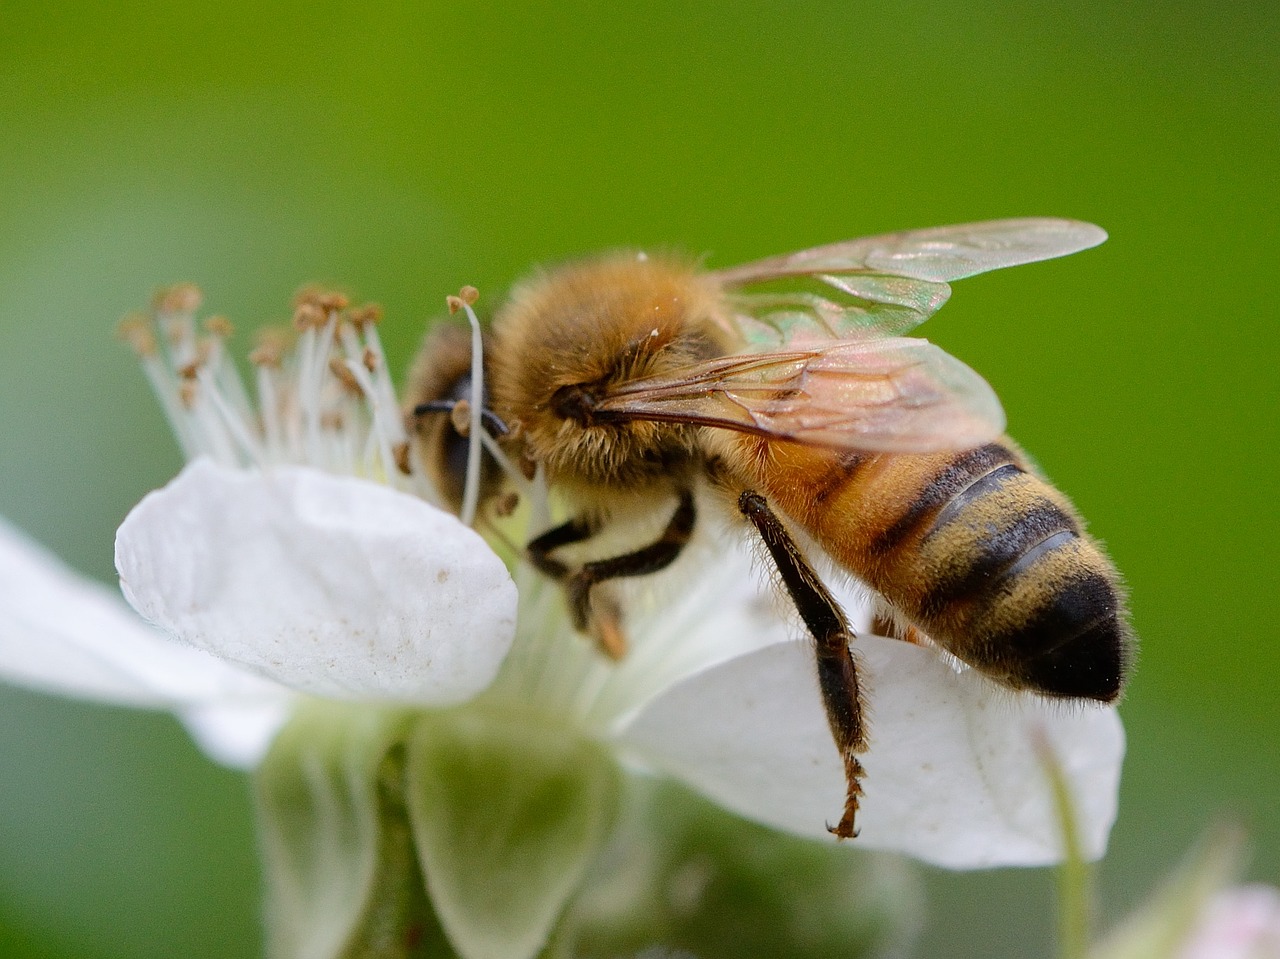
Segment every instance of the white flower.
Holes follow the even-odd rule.
[[[258,398],[252,403],[222,352],[222,323],[202,339],[195,330],[195,295],[184,287],[159,303],[160,338],[140,322],[127,329],[191,463],[170,485],[144,498],[119,529],[115,554],[123,592],[141,619],[101,588],[74,576],[7,527],[0,527],[0,673],[14,681],[111,702],[172,709],[216,760],[252,768],[298,702],[325,699],[441,708],[463,703],[513,723],[549,722],[606,747],[625,767],[670,775],[743,816],[801,835],[822,837],[843,806],[845,782],[822,708],[809,645],[781,615],[745,551],[716,542],[690,549],[665,577],[625,584],[630,652],[615,665],[569,628],[559,588],[518,562],[513,583],[502,561],[478,535],[428,501],[417,472],[405,473],[407,448],[372,316],[320,295],[303,301],[297,349],[269,343],[256,354]],[[1101,856],[1115,812],[1123,734],[1114,709],[1063,705],[1005,693],[929,648],[864,634],[856,642],[872,717],[858,847],[898,850],[950,868],[1049,863],[1061,859],[1059,824],[1033,741],[1047,738],[1072,788],[1087,856]],[[846,590],[841,597],[857,613],[857,595]]]
[[[1268,885],[1233,885],[1244,865],[1246,844],[1244,834],[1232,826],[1220,824],[1209,831],[1174,872],[1168,875],[1140,907],[1126,917],[1088,952],[1089,959],[1280,959],[1280,890]]]
[[[1280,891],[1274,887],[1257,884],[1229,888],[1221,891],[1206,905],[1190,937],[1183,945],[1176,959],[1277,959],[1280,955]]]

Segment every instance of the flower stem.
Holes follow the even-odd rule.
[[[1063,849],[1063,861],[1058,870],[1058,934],[1060,959],[1085,959],[1089,948],[1093,913],[1092,868],[1082,855],[1074,801],[1063,769],[1046,736],[1041,733],[1035,736],[1035,747],[1046,775],[1060,827]]]

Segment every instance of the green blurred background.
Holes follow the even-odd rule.
[[[929,0],[863,6],[827,0],[628,5],[277,3],[5,3],[0,18],[0,509],[85,572],[110,580],[112,531],[134,501],[175,473],[181,461],[130,355],[111,339],[113,323],[162,283],[191,278],[242,328],[285,317],[290,293],[305,280],[335,281],[388,307],[387,338],[399,369],[445,294],[472,282],[489,305],[531,264],[616,245],[678,246],[719,265],[874,232],[1006,216],[1061,214],[1104,224],[1112,240],[1095,252],[969,280],[925,334],[984,373],[1003,397],[1014,433],[1079,505],[1127,575],[1144,653],[1124,711],[1131,742],[1119,823],[1101,879],[1107,917],[1125,912],[1215,817],[1242,818],[1255,841],[1251,876],[1280,882],[1280,651],[1273,602],[1277,592],[1275,265],[1280,214],[1280,19],[1271,0],[1047,4]],[[31,957],[250,957],[259,953],[256,863],[245,780],[205,761],[171,720],[0,689],[0,955]],[[1051,876],[1013,871],[962,877],[933,873],[921,955],[1044,956],[1051,938]]]

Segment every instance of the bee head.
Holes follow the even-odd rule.
[[[495,319],[492,385],[495,411],[519,431],[527,458],[545,465],[554,479],[620,485],[642,482],[689,459],[694,443],[693,431],[688,426],[624,419],[600,409],[600,403],[619,387],[645,377],[670,373],[718,351],[705,332],[719,306],[718,288],[686,260],[620,253],[547,272],[516,288],[509,302]]]

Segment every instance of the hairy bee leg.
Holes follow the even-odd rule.
[[[570,569],[568,565],[551,557],[550,553],[563,546],[584,541],[598,532],[598,524],[589,517],[580,517],[570,520],[540,535],[525,547],[531,563],[541,572],[562,584],[570,578]],[[626,637],[621,625],[621,611],[615,601],[606,601],[598,595],[591,605],[589,625],[577,624],[578,630],[590,633],[601,650],[612,659],[620,660],[626,651]]]
[[[584,541],[599,532],[599,524],[592,519],[584,516],[571,519],[541,534],[526,545],[526,552],[532,564],[542,573],[558,581],[563,581],[569,576],[570,570],[568,565],[551,557],[550,554],[561,547]]]
[[[830,729],[843,761],[847,790],[844,812],[838,824],[827,829],[841,839],[857,836],[855,824],[863,770],[856,756],[867,748],[856,665],[848,646],[854,634],[837,602],[809,564],[763,496],[747,489],[738,498],[738,509],[756,528],[780,573],[783,583],[805,625],[816,641],[816,660],[819,683]]]
[[[696,509],[692,490],[683,490],[680,495],[679,503],[666,528],[655,542],[636,551],[608,559],[589,562],[568,577],[566,587],[572,617],[577,629],[591,632],[605,653],[616,659],[623,655],[626,646],[620,623],[620,610],[612,600],[605,605],[592,602],[592,587],[611,579],[650,574],[660,571],[672,563],[690,540],[696,521]]]
[[[884,615],[878,615],[873,618],[870,628],[871,633],[875,635],[894,638],[913,645],[922,646],[929,642],[926,634],[912,624],[899,625],[891,617]]]

